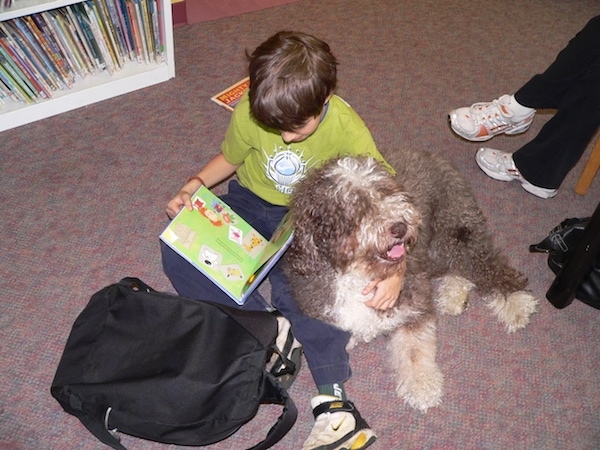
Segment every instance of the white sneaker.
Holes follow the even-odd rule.
[[[450,124],[453,131],[460,136],[470,141],[486,141],[499,134],[513,135],[524,132],[529,128],[533,120],[536,110],[517,103],[513,96],[503,95],[498,99],[485,103],[476,103],[468,107],[464,107],[453,110],[449,113]]]
[[[304,443],[302,450],[358,450],[367,448],[377,439],[375,434],[351,402],[341,400],[336,397],[328,395],[318,395],[311,400],[311,407],[316,420],[310,435]]]
[[[526,191],[541,198],[547,199],[555,196],[558,189],[551,189],[535,186],[524,179],[513,161],[512,154],[489,148],[480,148],[476,155],[476,161],[478,165],[487,175],[496,180],[505,181],[517,180]]]

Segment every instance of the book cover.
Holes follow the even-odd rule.
[[[12,20],[12,21],[21,37],[30,48],[32,53],[36,55],[42,63],[47,73],[54,79],[57,86],[63,86],[68,88],[72,88],[72,81],[62,73],[51,58],[43,48],[37,37],[30,29],[27,22],[24,17],[19,17]]]
[[[263,237],[225,203],[203,185],[192,197],[193,211],[183,208],[162,233],[159,238],[189,262],[217,285],[237,303],[241,305],[265,277],[276,262],[283,254],[291,242],[293,234],[292,226],[289,214],[285,216],[270,241]]]
[[[119,71],[122,67],[123,63],[119,49],[115,39],[114,32],[110,19],[107,16],[101,1],[99,0],[91,0],[89,3],[93,17],[90,17],[91,21],[99,30],[103,39],[106,49],[108,49],[108,54],[112,60],[115,71]]]
[[[18,83],[13,79],[11,75],[5,67],[3,62],[3,58],[0,54],[0,80],[9,88],[12,93],[12,98],[19,102],[30,102],[28,95]]]
[[[136,23],[135,27],[136,35],[137,39],[139,40],[144,62],[147,64],[150,62],[150,56],[148,52],[148,44],[146,38],[146,32],[144,26],[144,20],[140,3],[140,0],[131,0],[132,8],[132,15],[135,19]]]
[[[16,26],[10,20],[5,22],[0,22],[0,29],[17,45],[24,56],[35,68],[37,72],[41,75],[49,87],[54,91],[60,88],[52,74],[47,70],[43,63],[32,48],[28,44],[26,40],[19,33]]]
[[[7,77],[12,80],[19,91],[25,98],[26,102],[35,102],[39,101],[38,94],[28,78],[10,57],[5,56],[4,49],[0,46],[0,65],[4,70]]]
[[[47,26],[40,13],[25,17],[29,27],[37,36],[38,41],[41,43],[43,48],[55,63],[58,66],[65,72],[74,77],[76,69],[72,64],[72,61],[62,52],[54,38],[49,31]]]
[[[146,51],[148,55],[150,62],[153,62],[155,54],[154,47],[154,43],[152,35],[151,20],[149,12],[147,0],[136,0],[136,7],[140,8],[138,13],[141,20],[141,25],[140,30],[144,29],[143,30],[144,36],[144,41],[146,45]]]
[[[106,41],[100,26],[99,22],[93,3],[84,2],[80,4],[83,5],[85,13],[86,25],[89,25],[89,27],[93,36],[95,45],[97,46],[100,53],[100,57],[104,64],[104,69],[112,76],[117,69],[115,66],[115,61],[113,58],[109,49],[109,45]]]
[[[89,74],[94,73],[94,69],[93,65],[85,53],[85,51],[76,36],[73,27],[64,25],[56,20],[49,12],[45,11],[40,14],[46,23],[47,29],[54,39],[65,55],[70,55],[71,60],[76,64],[79,75],[83,78]]]
[[[131,56],[130,49],[127,44],[126,38],[118,12],[117,7],[114,0],[102,0],[102,4],[107,12],[107,18],[116,37],[116,43],[118,44],[123,61],[127,60],[131,60]]]
[[[114,2],[114,4],[123,35],[124,40],[128,51],[128,56],[131,61],[136,60],[136,54],[133,40],[133,36],[131,32],[131,26],[128,13],[126,9],[125,0],[109,0]]]
[[[69,29],[74,36],[76,34],[82,45],[89,60],[92,65],[92,72],[104,70],[105,66],[100,49],[96,42],[95,38],[91,29],[91,25],[82,4],[81,3],[68,6],[64,15],[55,15],[57,25],[67,37]],[[72,27],[75,28],[76,33],[72,31]]]
[[[42,31],[32,16],[23,16],[24,24],[29,30],[34,38],[40,46],[41,50],[45,53],[49,61],[60,76],[66,86],[72,86],[74,79],[74,72],[71,67],[69,67],[63,55],[57,52],[50,43],[47,37]]]
[[[238,82],[212,97],[211,98],[212,101],[232,112],[235,106],[239,101],[244,93],[250,86],[250,81],[248,76]]]
[[[37,91],[41,98],[47,98],[51,97],[50,89],[42,81],[40,75],[36,72],[34,67],[29,62],[22,54],[14,43],[11,43],[8,37],[3,35],[3,33],[0,29],[0,53],[4,52],[4,54],[7,58],[11,58],[14,63],[18,65],[21,70],[27,77],[34,88]]]

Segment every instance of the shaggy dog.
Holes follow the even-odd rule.
[[[311,171],[297,186],[291,200],[291,209],[295,223],[295,238],[285,258],[286,272],[300,308],[308,315],[333,324],[352,333],[351,346],[358,342],[368,342],[383,334],[391,334],[389,346],[397,376],[397,393],[407,404],[424,412],[429,408],[440,404],[443,390],[443,377],[436,363],[436,311],[457,315],[465,309],[469,292],[473,289],[489,300],[492,311],[511,333],[525,326],[536,308],[537,300],[525,290],[527,279],[508,264],[507,258],[494,247],[483,216],[468,185],[448,162],[429,153],[401,151],[388,159],[398,171],[395,178],[379,163],[370,158],[344,158],[331,161]],[[363,304],[370,299],[362,294],[362,289],[374,280],[385,279],[395,273],[404,273],[402,292],[394,308],[386,311],[378,311]]]

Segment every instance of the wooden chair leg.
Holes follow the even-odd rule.
[[[600,167],[600,137],[596,142],[593,150],[579,179],[575,188],[576,193],[581,195],[585,195],[593,180]]]

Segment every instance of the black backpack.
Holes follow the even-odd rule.
[[[51,393],[67,412],[79,418],[83,425],[101,441],[116,449],[126,449],[119,441],[117,431],[142,438],[165,443],[196,446],[212,444],[228,437],[256,415],[261,403],[283,404],[283,412],[264,440],[254,446],[254,450],[269,448],[281,439],[293,425],[297,416],[296,407],[284,388],[266,368],[277,333],[277,319],[268,312],[246,311],[157,292],[136,278],[125,278],[119,282],[107,287],[94,294],[74,323],[51,387]]]
[[[541,252],[548,253],[548,265],[553,272],[558,275],[563,269],[568,260],[572,258],[581,258],[587,251],[575,256],[575,252],[590,222],[590,217],[583,218],[569,218],[564,220],[549,233],[547,237],[537,244],[530,245],[529,252]],[[585,255],[590,258],[589,268],[575,287],[574,297],[595,308],[600,309],[600,254]],[[547,295],[552,304],[559,308],[567,306],[573,298],[565,294],[564,290],[565,286],[558,287],[553,284]],[[583,261],[573,261],[579,265]],[[595,243],[596,249],[599,243]]]

